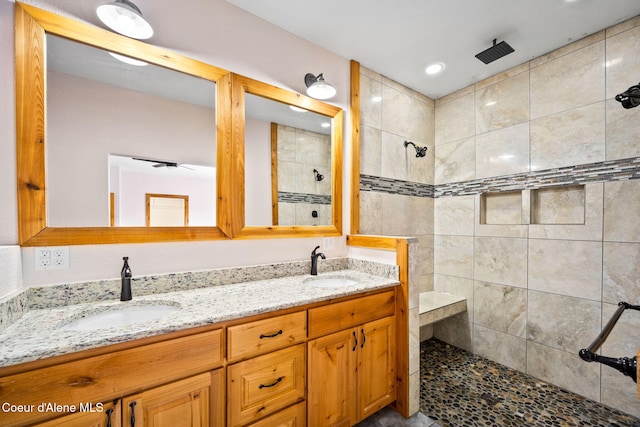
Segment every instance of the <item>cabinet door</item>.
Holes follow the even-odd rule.
[[[308,357],[309,361],[308,376],[308,427],[339,426],[350,426],[355,424],[356,416],[356,367],[358,343],[357,329],[350,329],[312,340],[308,344]]]
[[[123,400],[124,415],[123,425],[129,427],[139,426],[150,427],[204,427],[209,426],[210,414],[210,401],[211,375],[206,373],[163,386],[157,387],[129,397]]]
[[[357,388],[358,398],[358,422],[386,406],[395,400],[395,352],[394,317],[387,317],[366,324],[357,328],[359,336]]]
[[[103,404],[94,404],[89,407],[85,407],[83,411],[68,415],[46,422],[35,424],[39,427],[121,427],[121,400],[116,401]]]

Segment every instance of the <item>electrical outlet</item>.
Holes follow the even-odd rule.
[[[69,246],[62,246],[60,247],[52,247],[36,248],[35,263],[35,270],[52,270],[69,269]]]
[[[325,250],[334,250],[334,238],[330,237],[324,237],[322,240],[322,248]]]

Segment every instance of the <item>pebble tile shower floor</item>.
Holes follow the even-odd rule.
[[[640,427],[640,419],[631,416],[488,360],[460,349],[433,339],[421,343],[421,372],[420,411],[434,421],[426,424],[435,427],[515,426],[548,427],[580,426],[599,427]]]

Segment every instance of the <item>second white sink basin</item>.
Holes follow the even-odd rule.
[[[358,284],[358,281],[347,277],[339,276],[327,276],[323,277],[313,277],[305,279],[304,283],[313,287],[329,288],[333,288],[349,286]]]
[[[89,331],[127,326],[138,323],[158,319],[179,309],[179,305],[163,304],[150,304],[148,305],[129,305],[122,307],[113,309],[109,308],[103,311],[77,319],[63,326],[62,330],[83,331]]]

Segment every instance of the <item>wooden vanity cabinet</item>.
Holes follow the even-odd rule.
[[[306,386],[306,358],[305,345],[307,334],[307,311],[296,312],[227,327],[227,356],[230,361],[242,360],[227,366],[227,425],[235,427],[254,423],[271,427],[275,425],[302,425],[289,423],[300,418],[299,410],[281,413],[283,409],[295,404],[304,403]]]
[[[352,426],[395,400],[395,300],[393,291],[379,294],[334,304],[309,310],[309,326],[310,334],[321,334],[337,329],[341,330],[308,341],[308,427],[341,426]],[[361,320],[367,322],[354,326],[350,324]],[[342,330],[345,325],[353,326]]]
[[[98,402],[109,402],[123,398],[129,395],[204,373],[209,376],[211,371],[223,365],[223,329],[218,329],[139,346],[32,369],[0,377],[0,402],[17,402],[23,405],[34,405],[34,410],[29,412],[0,412],[0,426],[22,426],[63,416],[63,411],[38,411],[40,403],[73,406],[77,412],[69,415],[73,419],[85,415],[90,419],[95,419],[87,412],[90,405],[95,408]],[[98,426],[107,418],[105,412],[102,417],[96,416]],[[217,398],[224,399],[223,392],[216,392]]]
[[[92,406],[95,408],[95,412],[88,411],[75,413],[51,420],[36,424],[37,427],[121,427],[122,412],[121,411],[122,407],[120,399],[112,402],[102,403]]]

